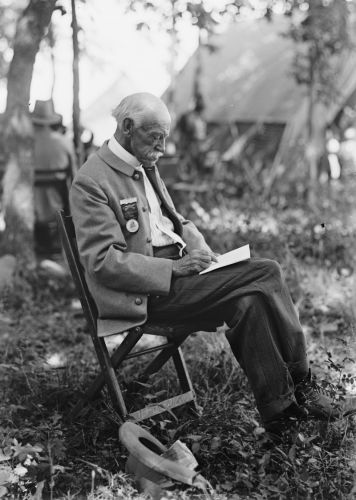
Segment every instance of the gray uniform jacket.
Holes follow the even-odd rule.
[[[70,193],[70,203],[81,262],[84,268],[88,287],[97,306],[98,312],[98,335],[103,336],[125,331],[129,328],[143,324],[147,319],[147,301],[149,295],[169,295],[172,276],[172,260],[153,257],[148,207],[142,173],[113,154],[105,142],[102,147],[88,159],[75,176]],[[159,192],[163,210],[173,221],[176,233],[180,233],[187,246],[188,253],[193,249],[210,249],[195,225],[178,214],[156,167],[153,172],[156,188]],[[127,215],[123,209],[123,201],[131,198],[136,199],[138,229],[135,233],[127,230]]]

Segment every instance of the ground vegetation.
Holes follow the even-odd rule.
[[[8,291],[0,317],[0,359],[1,381],[0,418],[0,494],[6,498],[89,498],[93,499],[142,498],[125,472],[127,453],[118,438],[119,421],[106,396],[94,402],[72,423],[68,418],[69,411],[97,371],[97,364],[85,321],[78,306],[75,290],[69,277],[54,277],[40,269],[32,272],[21,286]],[[211,482],[215,499],[303,499],[352,498],[355,494],[355,416],[350,416],[333,423],[310,421],[295,424],[279,443],[271,442],[263,429],[244,375],[232,357],[222,329],[216,334],[198,333],[185,342],[184,350],[202,412],[200,419],[183,410],[144,422],[145,427],[166,445],[179,439],[188,445],[197,458],[202,475]],[[320,384],[339,402],[355,399],[355,288],[354,269],[355,213],[352,200],[355,179],[349,179],[347,183],[333,187],[321,202],[319,213],[310,213],[302,203],[272,207],[246,193],[241,199],[211,189],[209,204],[204,193],[178,200],[180,210],[195,220],[216,250],[222,252],[249,241],[254,255],[275,258],[281,262],[298,309],[307,340],[312,369]],[[152,382],[155,392],[161,397],[175,388],[175,380],[171,367],[167,366]],[[201,492],[176,484],[165,496],[172,499],[205,498]],[[122,376],[126,379],[137,372],[137,363],[128,362]],[[224,199],[224,204],[213,205],[213,195]],[[145,402],[153,401],[144,390],[140,396]]]

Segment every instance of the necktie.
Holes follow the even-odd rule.
[[[162,232],[170,237],[173,241],[177,243],[181,246],[180,251],[181,256],[183,251],[187,244],[182,240],[181,236],[183,231],[182,225],[180,221],[177,217],[172,208],[168,203],[159,185],[154,168],[150,167],[144,169],[147,177],[158,197],[161,201],[164,208],[174,225],[175,233],[163,225],[156,221],[156,227]]]

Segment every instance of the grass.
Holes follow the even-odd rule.
[[[97,371],[97,363],[83,317],[72,305],[75,293],[70,281],[50,278],[42,271],[36,271],[28,282],[24,282],[7,296],[6,307],[0,314],[0,494],[5,498],[42,499],[144,499],[125,472],[127,453],[118,438],[119,421],[106,396],[86,408],[75,422],[68,421],[68,412]],[[198,460],[201,473],[213,486],[213,499],[351,499],[356,497],[356,428],[354,415],[332,423],[310,420],[296,424],[278,444],[271,442],[264,432],[245,376],[233,358],[221,329],[217,334],[200,333],[186,340],[184,351],[202,413],[200,419],[183,410],[141,423],[156,437],[169,446],[178,438],[188,445]],[[354,358],[356,339],[356,319],[352,300],[355,281],[352,271],[343,273],[350,261],[352,236],[333,233],[323,246],[313,232],[314,221],[303,220],[303,232],[295,231],[300,212],[283,213],[279,236],[274,234],[275,228],[266,233],[249,223],[256,254],[277,255],[287,273],[288,282],[299,309],[300,318],[306,334],[313,371],[324,385],[329,387],[336,398],[342,398],[347,394],[356,396]],[[172,367],[168,366],[152,380],[155,390],[162,393],[174,390],[176,382]],[[202,492],[177,483],[164,497],[171,499],[206,499]],[[325,259],[325,249],[340,248],[338,261]],[[128,378],[138,371],[137,361],[127,363],[124,376]],[[312,243],[305,236],[308,227],[314,235]],[[270,215],[264,212],[265,226]]]
[[[124,472],[127,453],[118,440],[118,420],[107,399],[99,400],[85,411],[75,423],[67,421],[68,411],[95,372],[96,362],[83,319],[79,313],[70,307],[73,291],[67,285],[41,276],[35,284],[36,295],[23,302],[20,309],[15,298],[9,319],[0,337],[2,347],[0,364],[2,393],[0,409],[0,447],[9,460],[0,463],[13,471],[21,464],[27,471],[23,476],[15,475],[14,483],[5,487],[17,498],[29,498],[40,484],[44,498],[141,498]],[[200,333],[187,340],[184,349],[199,402],[203,410],[201,419],[180,410],[177,417],[168,413],[142,424],[164,443],[169,444],[178,439],[186,443],[194,452],[203,475],[214,487],[214,498],[347,498],[354,486],[355,464],[352,460],[355,441],[355,424],[352,417],[333,423],[310,421],[297,424],[278,446],[272,445],[265,435],[244,375],[230,354],[224,334],[222,330],[218,334]],[[351,357],[351,341],[355,342],[353,321],[331,309],[326,317],[338,324],[338,341],[334,335],[326,334],[320,343],[320,327],[326,318],[306,301],[301,311],[301,321],[309,327],[309,344],[315,372],[327,380],[338,384],[344,370],[345,358]],[[167,367],[154,381],[156,391],[174,389],[175,381],[171,366]],[[199,491],[188,490],[179,484],[166,498],[205,498]],[[340,368],[329,368],[327,350]],[[130,363],[125,375],[134,374],[138,367]]]

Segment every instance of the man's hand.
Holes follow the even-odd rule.
[[[178,260],[173,260],[173,276],[186,276],[199,273],[201,271],[209,267],[211,263],[217,261],[216,256],[212,253],[208,251],[204,250],[192,250],[191,253]]]

